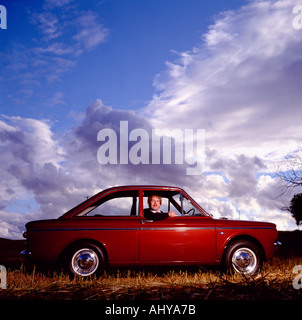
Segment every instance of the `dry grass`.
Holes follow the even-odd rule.
[[[292,283],[297,275],[292,272],[295,265],[302,265],[302,232],[296,232],[279,232],[279,238],[283,245],[277,257],[264,264],[262,272],[254,279],[244,277],[240,275],[224,274],[217,269],[191,268],[166,268],[130,269],[110,270],[101,277],[95,278],[70,280],[67,275],[48,271],[49,270],[41,267],[35,268],[21,257],[19,253],[24,247],[24,241],[0,239],[0,264],[7,267],[7,290],[0,289],[0,299],[42,300],[40,299],[55,300],[168,300],[302,300],[302,288],[298,290],[294,289]]]
[[[6,290],[0,290],[0,299],[37,299],[60,300],[166,300],[174,299],[189,300],[220,300],[256,300],[279,299],[289,300],[302,298],[302,289],[297,290],[293,288],[292,283],[295,276],[292,271],[295,265],[302,264],[302,258],[276,258],[265,264],[261,273],[255,278],[247,278],[237,274],[224,274],[218,270],[195,269],[153,270],[135,270],[113,271],[105,273],[102,277],[96,278],[70,280],[65,274],[54,273],[50,275],[36,271],[28,272],[22,267],[18,270],[8,270],[7,279],[8,286]]]

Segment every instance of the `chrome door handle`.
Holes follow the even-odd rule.
[[[151,223],[153,222],[153,220],[141,220],[140,222],[142,223],[140,224]]]

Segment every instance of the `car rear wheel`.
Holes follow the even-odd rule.
[[[230,244],[230,245],[226,250],[224,261],[225,267],[231,271],[240,273],[245,275],[256,276],[261,269],[263,260],[262,255],[259,249],[253,242],[246,240],[240,240]]]
[[[66,264],[68,271],[71,275],[76,277],[78,276],[85,277],[93,275],[99,275],[104,269],[104,263],[105,261],[103,252],[97,245],[90,243],[82,243],[74,246],[68,251]]]

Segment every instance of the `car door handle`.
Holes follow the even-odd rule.
[[[153,220],[141,220],[140,222],[142,223],[140,224],[151,223],[153,222]]]

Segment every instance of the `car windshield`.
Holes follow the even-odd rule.
[[[181,193],[180,193],[177,195],[173,196],[173,201],[174,199],[175,203],[178,203],[178,207],[180,207],[180,212],[182,215],[189,216],[196,216],[204,215],[191,201],[191,200],[187,198]]]

